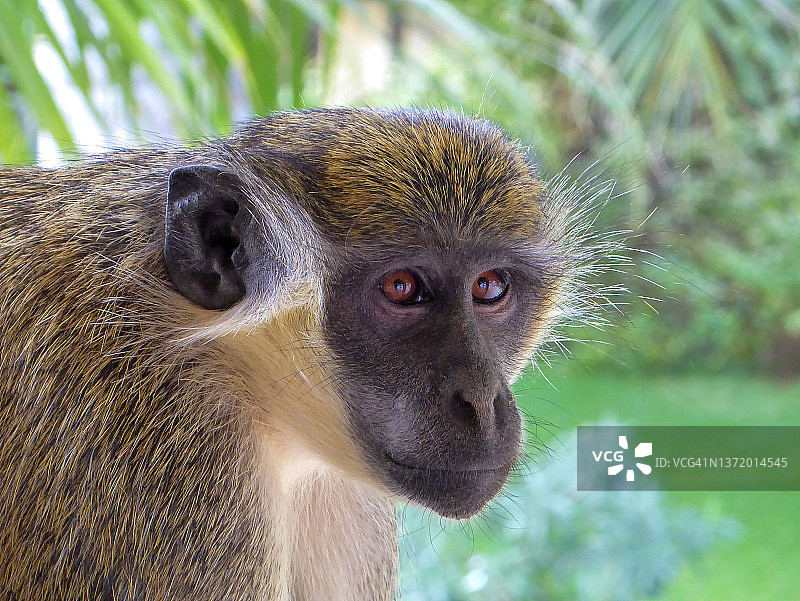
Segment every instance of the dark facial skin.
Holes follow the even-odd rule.
[[[380,256],[348,257],[347,266],[328,282],[327,319],[324,330],[334,353],[340,385],[355,436],[376,477],[391,490],[447,517],[462,518],[476,514],[501,488],[516,461],[521,443],[521,419],[507,382],[514,365],[518,365],[535,317],[538,281],[535,268],[522,262],[513,252],[492,244],[490,252],[471,241],[441,250],[400,250]],[[504,294],[491,302],[480,303],[473,296],[475,280],[488,271],[494,271],[508,283]],[[411,303],[392,302],[385,289],[388,276],[390,289],[396,273],[411,274],[421,287]]]

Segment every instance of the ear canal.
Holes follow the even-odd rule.
[[[241,236],[250,216],[245,205],[241,182],[235,175],[210,166],[195,165],[175,169],[170,173],[166,215],[166,234],[164,254],[167,270],[176,289],[188,299],[206,309],[215,310],[227,309],[245,297],[246,287],[242,272],[248,263]]]

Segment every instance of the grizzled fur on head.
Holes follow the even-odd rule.
[[[320,229],[331,238],[349,246],[372,245],[385,239],[409,245],[449,245],[452,241],[511,235],[526,241],[535,239],[542,220],[540,203],[544,189],[524,151],[493,124],[451,113],[421,110],[404,111],[331,109],[277,115],[255,122],[240,132],[236,137],[252,149],[267,172],[273,172],[275,160],[309,175],[305,182],[307,197],[299,199]],[[305,135],[297,140],[294,131],[302,130]]]

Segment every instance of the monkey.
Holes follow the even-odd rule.
[[[525,148],[488,121],[433,109],[326,108],[274,113],[248,122],[227,136],[196,143],[114,151],[56,168],[0,167],[0,598],[20,600],[370,600],[394,599],[397,583],[396,502],[409,502],[451,519],[469,519],[496,496],[520,459],[523,423],[510,387],[564,313],[577,257],[559,201],[554,199]]]

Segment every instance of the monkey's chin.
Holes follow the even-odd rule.
[[[392,482],[390,488],[407,498],[448,518],[459,519],[469,518],[479,512],[502,488],[514,464],[513,463],[493,469],[454,470],[412,466],[399,462],[387,454],[387,470]]]

